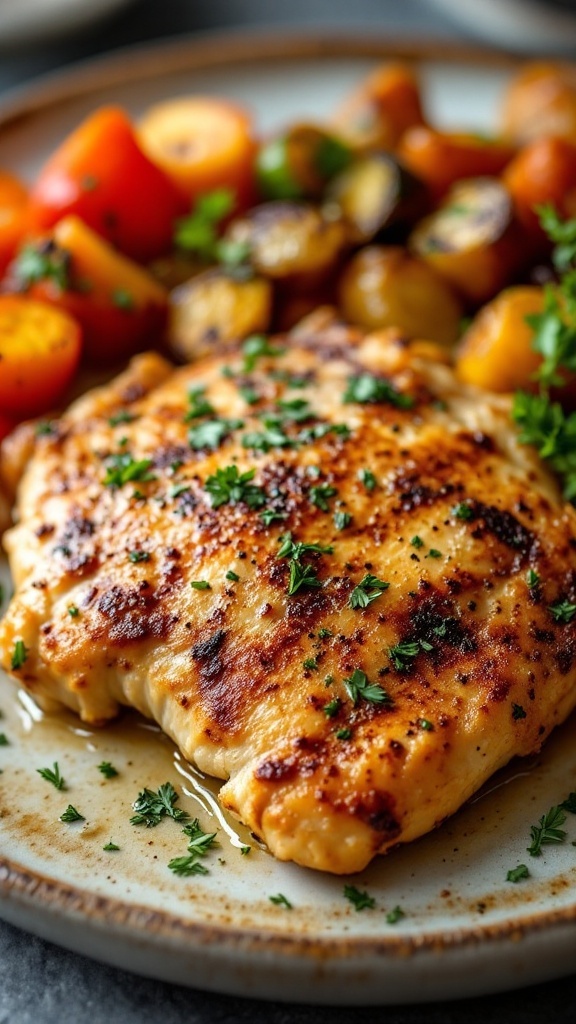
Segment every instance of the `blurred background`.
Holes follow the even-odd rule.
[[[576,0],[401,0],[292,0],[288,3],[277,0],[169,0],[0,0],[0,93],[36,75],[107,50],[144,41],[202,31],[290,26],[370,29],[386,34],[415,38],[475,40],[530,53],[561,52],[567,55],[576,53]]]

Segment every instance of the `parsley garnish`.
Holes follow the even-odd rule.
[[[118,425],[130,423],[136,418],[134,414],[128,410],[122,409],[108,418],[109,425],[113,427]]]
[[[269,901],[276,905],[281,906],[287,909],[293,909],[293,904],[289,901],[285,895],[280,893],[278,894],[269,896]]]
[[[565,624],[570,623],[576,614],[576,604],[572,604],[566,600],[563,600],[549,606],[549,610],[553,616],[555,622]]]
[[[11,660],[11,668],[13,671],[17,671],[21,669],[27,660],[28,656],[28,649],[22,640],[17,640],[15,643]]]
[[[452,515],[459,520],[468,521],[473,519],[475,514],[473,509],[468,502],[461,502],[453,507],[451,510]]]
[[[508,871],[505,879],[510,882],[517,883],[531,876],[527,866],[524,864],[520,864],[515,868]]]
[[[380,597],[390,584],[371,574],[366,574],[359,584],[355,587],[350,596],[349,601],[349,607],[356,609],[366,607]]]
[[[303,565],[299,560],[292,560],[290,563],[290,575],[288,588],[287,592],[290,597],[302,587],[321,587],[322,583],[317,577],[315,569],[309,565]]]
[[[13,272],[18,284],[26,288],[41,281],[49,281],[54,283],[59,291],[63,292],[69,288],[69,282],[70,256],[66,250],[60,248],[53,242],[43,242],[24,245],[13,264]]]
[[[388,649],[388,655],[394,666],[397,671],[404,671],[411,666],[412,660],[417,657],[421,649],[421,644],[417,641],[402,641]]]
[[[65,789],[65,779],[61,776],[58,763],[54,761],[52,769],[48,768],[37,769],[38,774],[47,781],[51,783],[57,790],[61,790]]]
[[[387,403],[399,408],[411,408],[415,402],[412,397],[398,391],[388,380],[366,373],[356,377],[350,378],[345,392],[342,399],[344,403]]]
[[[5,733],[1,732],[0,735],[0,747],[4,747],[9,745],[9,741]]]
[[[405,912],[398,906],[397,906],[390,911],[386,914],[386,920],[389,925],[394,925],[405,916]]]
[[[376,478],[373,472],[366,468],[361,468],[358,473],[358,478],[363,484],[369,492],[373,491],[375,489],[377,482]]]
[[[442,557],[442,552],[436,549],[431,548],[426,556],[432,558],[437,559]]]
[[[337,530],[341,531],[345,529],[351,522],[353,517],[350,513],[343,511],[338,511],[334,513],[333,520],[334,524]]]
[[[135,305],[135,301],[133,296],[127,289],[121,288],[116,288],[112,293],[112,302],[115,307],[128,312],[134,309]]]
[[[189,390],[188,395],[189,408],[187,410],[184,418],[184,422],[188,422],[194,419],[209,415],[213,415],[215,410],[211,403],[205,397],[205,386],[198,386]]]
[[[169,869],[177,875],[188,877],[194,875],[207,874],[208,872],[204,865],[200,863],[199,858],[204,857],[207,853],[216,843],[216,833],[206,833],[201,829],[199,821],[197,817],[184,827],[183,832],[188,838],[188,855],[173,858],[168,865]]]
[[[256,470],[252,469],[240,474],[236,465],[232,465],[217,469],[215,474],[208,477],[205,482],[204,489],[210,494],[212,507],[217,508],[224,504],[233,504],[244,502],[251,508],[257,508],[264,504],[266,500],[265,492],[259,487],[250,483],[255,475]]]
[[[318,637],[321,639],[326,639],[332,637],[333,635],[332,631],[325,627],[321,627],[318,632]]]
[[[318,671],[319,666],[316,658],[310,657],[303,660],[303,666],[306,670],[313,671]]]
[[[149,472],[153,460],[149,459],[134,460],[129,453],[125,452],[109,456],[106,462],[107,468],[103,482],[104,486],[120,487],[129,482],[134,481],[148,482],[155,479],[154,475]]]
[[[284,521],[287,517],[287,513],[273,510],[271,509],[266,509],[260,513],[259,516],[266,526],[270,526],[274,521]]]
[[[206,590],[210,590],[211,586],[209,582],[205,580],[199,580],[195,581],[191,581],[190,586],[194,589],[199,591]]]
[[[422,539],[417,535],[416,535],[410,540],[411,546],[412,546],[418,549],[422,547],[423,547],[424,543]]]
[[[539,587],[541,580],[539,574],[532,569],[529,569],[527,573],[526,580],[529,590],[534,590]]]
[[[338,493],[336,488],[328,484],[321,484],[310,487],[309,497],[312,504],[324,511],[329,511],[329,507],[328,500],[333,497]]]
[[[100,772],[106,779],[110,779],[119,775],[117,770],[111,763],[107,761],[102,761],[97,767]]]
[[[361,699],[376,704],[391,704],[391,699],[384,689],[378,684],[370,683],[366,674],[361,670],[355,668],[351,676],[343,680],[347,692],[355,706]]]
[[[266,336],[258,334],[248,337],[244,342],[242,346],[242,352],[244,357],[242,369],[244,373],[251,373],[254,369],[259,358],[266,356],[277,356],[283,353],[284,349],[271,346]]]
[[[337,697],[324,706],[323,710],[326,717],[331,718],[336,717],[340,710],[342,702],[341,702],[340,698]]]
[[[347,727],[344,727],[337,730],[335,734],[337,739],[342,740],[347,740],[352,738],[353,732],[351,728]]]
[[[530,830],[532,842],[527,849],[531,856],[535,857],[541,855],[541,849],[544,844],[556,844],[564,842],[567,834],[561,827],[566,820],[566,815],[561,806],[552,806],[546,814],[541,817],[537,825],[532,825]]]
[[[278,539],[281,546],[276,556],[278,559],[287,558],[298,560],[306,553],[330,554],[334,552],[331,545],[326,546],[315,542],[311,543],[297,541],[293,541],[291,533],[285,533]]]
[[[174,242],[180,248],[193,253],[206,262],[218,262],[219,256],[219,246],[218,229],[226,216],[233,211],[235,203],[235,195],[232,189],[226,188],[221,188],[200,195],[191,214],[177,221]]]
[[[572,814],[576,814],[576,792],[571,792],[567,798],[560,805],[563,810],[567,811]]]
[[[144,825],[148,827],[154,827],[158,825],[163,817],[168,816],[178,821],[185,821],[188,817],[188,813],[184,810],[174,806],[179,798],[171,783],[167,782],[159,787],[156,793],[144,787],[133,804],[133,808],[136,813],[130,818],[130,823],[134,825]]]
[[[128,553],[128,558],[130,562],[136,564],[142,562],[146,562],[150,561],[151,556],[148,552],[139,550],[134,550]]]
[[[80,821],[84,821],[85,818],[73,805],[69,804],[65,811],[62,814],[59,819],[61,821],[65,823],[70,823]]]
[[[228,570],[225,575],[226,580],[233,581],[231,582],[236,582],[240,580],[240,576],[235,572],[232,570]]]
[[[106,852],[119,851],[120,847],[111,840],[106,844],[104,845],[103,850]]]
[[[346,899],[350,901],[358,912],[366,909],[374,909],[376,905],[376,900],[365,891],[359,890],[356,886],[348,884],[344,886],[343,893]]]
[[[429,720],[424,718],[418,718],[417,722],[417,726],[424,731],[434,731],[434,727],[433,723]]]
[[[210,419],[191,428],[188,433],[188,442],[191,448],[195,450],[210,449],[214,450],[219,448],[224,439],[233,431],[238,428],[243,426],[243,421],[238,419],[228,419],[220,418],[218,419]]]
[[[70,605],[67,610],[69,615],[71,618],[75,618],[79,616],[79,610],[77,606],[75,605]]]

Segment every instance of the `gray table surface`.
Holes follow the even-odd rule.
[[[278,1005],[199,992],[138,977],[64,950],[0,921],[0,1024],[157,1024],[233,1024],[329,1024],[359,1024],[369,1019],[395,1024],[532,1024],[553,1021],[558,1024],[576,1021],[576,976],[497,996],[446,1003],[375,1008],[322,1008],[299,1005]],[[286,3],[263,0],[137,0],[132,7],[81,36],[24,51],[0,54],[0,93],[41,73],[118,46],[200,30],[269,25],[276,26],[377,27],[379,31],[405,36],[457,38],[463,34],[445,18],[428,8],[423,0],[292,0]]]

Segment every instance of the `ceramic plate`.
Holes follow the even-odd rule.
[[[0,679],[1,732],[7,741],[0,748],[0,913],[11,922],[68,947],[140,973],[221,992],[280,999],[343,1004],[412,1002],[492,992],[570,973],[576,959],[576,817],[568,816],[568,841],[533,859],[527,854],[531,825],[576,787],[576,720],[558,729],[538,759],[516,763],[494,778],[462,811],[434,834],[392,853],[353,879],[332,878],[277,862],[245,830],[222,816],[215,799],[217,786],[193,770],[154,726],[130,713],[103,731],[86,730],[72,715],[44,716],[6,679]],[[31,177],[48,150],[87,112],[102,102],[121,102],[136,116],[153,100],[185,92],[214,92],[252,105],[264,131],[297,115],[321,118],[376,61],[395,51],[419,62],[433,120],[485,130],[495,123],[498,100],[512,66],[503,59],[387,46],[371,41],[260,38],[186,42],[120,55],[50,79],[5,101],[0,138],[2,164]],[[143,785],[155,789],[168,780],[178,789],[179,803],[209,831],[216,831],[219,845],[205,859],[208,875],[179,878],[166,867],[170,858],[184,854],[186,841],[177,822],[165,820],[154,830],[131,826],[132,803]],[[343,884],[352,883],[375,898],[375,906],[359,912],[343,897]],[[67,787],[58,791],[36,772],[57,762]],[[506,880],[508,870],[529,861],[530,878],[516,884]],[[58,819],[71,803],[85,820],[65,825]],[[96,766],[110,760],[120,774],[106,780]],[[399,906],[404,915],[392,924],[387,916]],[[269,899],[283,894],[292,908]],[[3,564],[4,590],[9,591],[8,572]],[[104,850],[111,840],[120,850]]]

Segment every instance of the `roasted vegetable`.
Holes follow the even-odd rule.
[[[397,153],[404,164],[425,183],[436,197],[441,197],[458,179],[500,174],[514,155],[516,146],[497,138],[491,139],[467,133],[441,132],[420,124],[410,129],[402,136]]]
[[[68,314],[45,303],[34,301],[24,296],[4,295],[0,297],[0,407],[2,413],[20,419],[41,414],[54,406],[63,395],[74,375],[79,361],[81,349],[81,332],[78,323]]]
[[[562,137],[576,143],[576,71],[573,66],[536,62],[525,65],[509,86],[504,99],[502,115],[503,132],[516,142],[522,144],[544,136]]]
[[[192,96],[173,99],[154,105],[144,115],[138,126],[138,137],[145,152],[178,186],[189,202],[206,192],[225,187],[234,191],[238,207],[243,208],[253,201],[253,166],[256,147],[251,117],[245,109],[231,102],[215,97]]]
[[[260,205],[247,213],[245,217],[232,222],[225,235],[225,240],[249,247],[251,263],[258,272],[273,279],[304,278],[309,282],[312,274],[314,287],[318,282],[318,277],[332,271],[345,244],[344,228],[340,220],[326,218],[315,207],[302,202],[276,201]]]
[[[298,124],[293,126],[283,135],[270,139],[260,147],[256,161],[257,182],[262,196],[267,199],[317,199],[321,197],[327,183],[349,164],[352,156],[350,147],[326,130],[310,124]]]
[[[219,269],[211,269],[196,276],[173,291],[170,298],[168,341],[173,352],[182,359],[189,361],[210,352],[217,343],[241,339],[251,334],[267,330],[270,322],[272,299],[272,288],[270,282],[260,277],[239,278]]]
[[[524,147],[506,169],[503,179],[513,199],[517,216],[526,229],[539,251],[547,252],[550,248],[540,223],[537,207],[551,203],[561,215],[570,217],[576,215],[576,146],[563,138],[542,138],[530,143]]]
[[[0,277],[12,258],[24,234],[26,227],[26,208],[28,200],[28,194],[26,188],[13,176],[5,172],[0,172]]]
[[[345,221],[349,238],[353,243],[363,243],[372,239],[383,230],[395,224],[414,222],[425,211],[426,197],[422,184],[391,155],[381,152],[375,152],[360,157],[331,183],[326,195],[328,202],[334,204]]]
[[[40,235],[68,214],[77,215],[90,227],[131,258],[146,263],[171,249],[174,220],[187,210],[187,204],[179,190],[161,169],[149,160],[140,147],[129,119],[120,108],[105,107],[98,110],[83,122],[62,144],[43,168],[31,192],[28,213],[28,228],[31,235]]]
[[[432,266],[470,301],[476,303],[485,302],[511,280],[527,257],[526,244],[519,226],[515,220],[511,195],[498,179],[486,177],[459,182],[453,187],[440,207],[416,227],[409,240],[411,250]]]
[[[85,356],[91,361],[108,363],[123,359],[146,346],[158,344],[162,338],[167,308],[167,292],[142,267],[117,252],[77,217],[69,216],[58,223],[49,236],[24,247],[9,269],[6,287],[18,291],[26,291],[32,296],[55,305],[72,314],[82,326]]]
[[[0,442],[10,433],[14,426],[14,421],[10,419],[2,413],[0,416]]]
[[[412,256],[402,247],[374,247],[364,248],[354,256],[342,275],[339,292],[340,306],[345,319],[369,329],[394,326],[407,337],[428,339],[449,347],[457,340],[462,312],[461,304],[446,281],[428,264]]]
[[[363,81],[360,85],[344,102],[331,121],[344,140],[354,147],[364,149],[393,149],[405,131],[412,126],[425,123],[423,114],[418,80],[410,67],[402,63],[390,63],[379,67]]]
[[[527,390],[533,386],[533,376],[542,359],[532,347],[534,332],[525,317],[542,312],[544,305],[544,295],[541,287],[519,286],[506,289],[479,311],[464,335],[456,355],[456,372],[463,381],[495,392],[509,392],[519,389]]]

